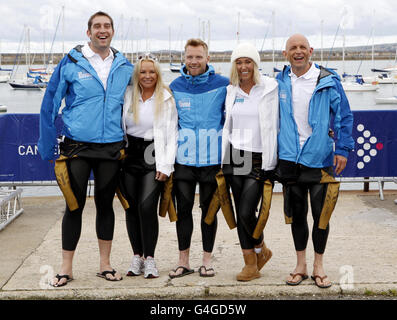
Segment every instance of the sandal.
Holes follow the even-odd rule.
[[[313,275],[312,274],[311,279],[314,280],[316,286],[320,288],[328,288],[332,286],[332,283],[331,283],[327,285],[320,285],[317,281],[317,279],[320,279],[322,283],[323,281],[324,283],[324,279],[329,277],[326,276],[328,275],[325,275],[322,277],[318,275]]]
[[[113,269],[112,271],[104,271],[100,273],[98,273],[95,275],[101,278],[103,278],[108,281],[119,281],[123,279],[122,277],[119,279],[118,280],[115,276],[116,272],[117,271]],[[112,279],[106,276],[109,274],[111,274],[114,278]]]
[[[56,284],[51,283],[51,286],[56,287],[61,287],[66,285],[67,283],[72,281],[74,279],[70,277],[70,276],[66,274],[62,275],[57,274],[55,277],[58,281]],[[61,279],[66,279],[66,282],[59,284],[59,283]]]
[[[208,268],[207,268],[203,265],[201,267],[200,265],[199,271],[199,275],[202,277],[213,277],[215,274],[215,272],[213,268],[212,267]],[[208,274],[207,272],[209,271],[213,271],[213,273]],[[201,271],[204,267],[205,273]]]
[[[307,274],[299,273],[290,273],[290,276],[292,276],[292,279],[286,281],[286,284],[292,286],[296,286],[300,284],[303,281],[309,278]],[[300,280],[296,282],[292,281],[296,276],[300,276],[301,278]]]
[[[169,274],[169,276],[171,279],[181,277],[194,273],[194,271],[193,269],[189,269],[183,266],[178,266],[176,269],[172,270],[172,271],[176,273],[178,269],[182,269],[182,273],[173,275]]]

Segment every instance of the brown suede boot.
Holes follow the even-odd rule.
[[[270,259],[272,256],[272,251],[265,246],[267,245],[263,245],[262,248],[261,253],[257,254],[256,253],[257,259],[257,266],[259,272],[263,267]]]
[[[257,267],[257,257],[255,252],[251,252],[253,253],[245,254],[243,255],[245,263],[245,265],[240,273],[238,273],[236,277],[238,281],[249,281],[260,277],[260,274]]]

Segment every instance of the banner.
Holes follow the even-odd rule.
[[[353,111],[354,119],[352,134],[355,144],[354,151],[350,152],[346,168],[339,177],[397,177],[397,110],[380,110],[378,111]]]
[[[352,133],[355,143],[354,151],[350,152],[347,165],[340,177],[397,177],[397,110],[385,110],[383,111],[354,111],[354,124]],[[47,161],[42,160],[38,152],[37,144],[39,137],[39,114],[2,114],[0,118],[0,182],[56,181],[53,169],[54,165]],[[60,135],[62,125],[62,119],[58,116],[56,126]]]
[[[42,160],[38,152],[37,144],[39,137],[39,114],[4,114],[0,116],[0,182],[8,182],[21,181],[25,182],[32,181],[51,181],[55,180],[54,169],[54,165],[47,161]],[[59,133],[60,133],[62,125],[62,119],[58,117],[56,123]]]

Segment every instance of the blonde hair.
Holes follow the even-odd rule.
[[[236,60],[234,60],[231,67],[230,79],[230,83],[234,86],[238,86],[240,82],[236,64]],[[255,84],[259,84],[260,82],[261,75],[260,74],[259,69],[257,65],[253,60],[249,58],[253,63],[254,64],[254,68],[253,79],[255,83]]]
[[[132,101],[129,111],[133,113],[133,119],[136,124],[139,122],[139,116],[138,112],[139,99],[142,93],[142,89],[139,83],[139,77],[141,69],[142,62],[149,61],[147,62],[152,62],[157,76],[157,80],[154,92],[155,96],[155,108],[154,117],[156,120],[160,113],[164,98],[164,89],[171,91],[168,87],[164,85],[162,78],[160,65],[157,61],[147,56],[138,61],[134,66],[133,80]]]
[[[201,46],[203,47],[206,54],[208,57],[209,52],[208,51],[208,45],[202,40],[198,38],[194,38],[187,40],[187,41],[184,48],[186,52],[186,50],[188,46],[196,47]]]

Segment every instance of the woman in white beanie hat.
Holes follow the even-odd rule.
[[[269,211],[274,180],[273,174],[277,161],[277,139],[279,115],[278,110],[278,85],[275,79],[263,76],[259,72],[260,55],[251,43],[241,43],[234,50],[231,57],[232,66],[230,79],[231,83],[227,88],[227,95],[225,104],[226,118],[222,138],[222,146],[223,172],[229,185],[231,186],[237,214],[237,229],[245,263],[241,272],[237,274],[237,281],[248,281],[260,277],[259,271],[272,256],[272,251],[265,246],[263,239],[263,229],[266,223]],[[261,198],[262,202],[259,217],[256,217],[256,210]]]

